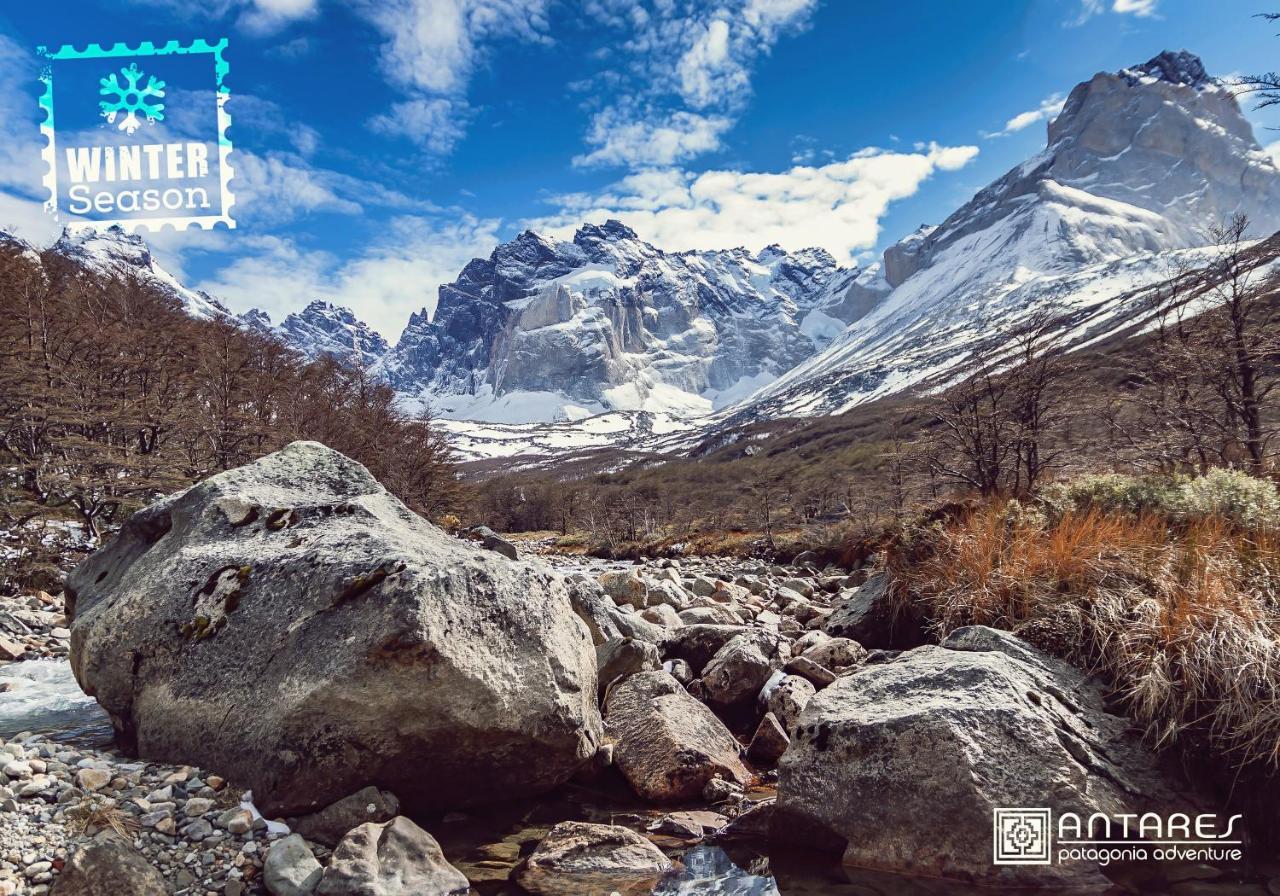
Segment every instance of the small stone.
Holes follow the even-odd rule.
[[[93,768],[81,768],[76,775],[76,780],[79,786],[87,791],[93,792],[101,789],[109,784],[113,776],[110,771]]]
[[[211,810],[213,806],[213,800],[205,798],[193,797],[188,800],[184,807],[184,814],[190,817],[197,817],[203,815]]]
[[[836,676],[833,672],[807,656],[794,656],[784,667],[784,671],[805,678],[818,689],[824,688],[836,680]]]
[[[264,878],[268,891],[275,896],[307,896],[313,892],[319,883],[324,870],[312,853],[306,842],[300,835],[291,834],[274,843],[268,851],[264,865]]]
[[[253,818],[252,814],[248,809],[236,807],[228,810],[220,815],[217,820],[217,826],[226,830],[233,834],[242,834],[252,829]]]

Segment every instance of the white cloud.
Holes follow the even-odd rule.
[[[1280,166],[1280,140],[1267,144],[1263,149],[1272,159],[1279,168]]]
[[[722,116],[711,117],[683,110],[672,112],[661,118],[652,113],[639,114],[634,111],[618,107],[608,107],[594,117],[586,140],[595,147],[591,152],[574,157],[573,163],[578,166],[605,164],[640,166],[666,166],[717,148],[722,134],[730,127],[732,121]]]
[[[704,108],[726,93],[742,90],[749,86],[749,75],[742,66],[734,63],[729,54],[729,42],[730,26],[724,18],[714,18],[705,27],[680,60],[677,68],[681,83],[680,91],[686,102],[697,108]]]
[[[394,221],[386,238],[351,260],[340,260],[328,252],[304,249],[290,239],[268,237],[257,241],[256,250],[222,267],[215,276],[197,285],[241,312],[254,307],[267,311],[277,324],[290,312],[297,311],[316,298],[343,304],[394,343],[412,313],[425,307],[434,311],[438,285],[452,281],[471,258],[489,255],[498,241],[498,220],[461,216],[448,222],[416,216],[404,216]]]
[[[205,0],[201,3],[194,3],[189,0],[130,0],[136,5],[162,7],[177,15],[203,19],[220,19],[230,14],[237,14],[237,24],[246,30],[261,34],[274,32],[295,21],[313,17],[318,10],[319,0]]]
[[[881,220],[892,203],[915,194],[923,182],[937,171],[956,171],[978,155],[978,147],[929,144],[909,153],[871,148],[843,160],[818,167],[800,166],[774,173],[715,170],[696,174],[676,169],[651,169],[625,177],[600,194],[573,194],[555,198],[559,213],[527,223],[532,227],[567,236],[580,222],[617,218],[635,229],[643,238],[670,250],[713,249],[743,246],[754,250],[775,242],[791,247],[822,246],[844,260],[878,243]]]
[[[1117,14],[1139,17],[1155,17],[1160,0],[1112,0],[1110,10]],[[1104,14],[1107,10],[1106,0],[1080,0],[1080,11],[1076,18],[1066,23],[1070,26],[1081,25],[1096,16]]]
[[[1114,0],[1112,7],[1113,11],[1122,14],[1130,14],[1140,17],[1147,17],[1155,15],[1158,0]]]
[[[233,152],[235,207],[236,217],[257,224],[282,224],[310,212],[326,211],[347,214],[357,214],[363,209],[358,201],[338,194],[322,172],[298,163],[279,153],[269,153],[263,156],[244,150]]]
[[[0,185],[34,198],[44,198],[47,194],[42,185],[42,179],[46,169],[40,154],[44,142],[38,129],[38,121],[44,117],[39,113],[36,98],[38,87],[36,78],[39,68],[34,57],[12,39],[0,32],[0,120],[6,122],[6,135],[0,142]]]
[[[228,110],[236,127],[251,130],[256,136],[271,135],[282,137],[290,143],[297,152],[304,156],[312,156],[322,141],[319,132],[314,128],[297,120],[296,116],[289,114],[272,100],[244,93],[233,93],[228,104]]]
[[[429,152],[447,153],[461,136],[466,116],[465,90],[473,72],[483,59],[485,42],[506,38],[549,43],[547,10],[550,0],[360,0],[355,8],[387,38],[381,50],[381,64],[390,81],[407,91],[408,99],[373,121],[382,132],[408,136]]]
[[[463,104],[446,98],[421,98],[395,103],[389,112],[373,116],[368,125],[376,132],[386,135],[407,137],[430,152],[441,155],[447,155],[464,133],[463,119],[466,114]]]
[[[1055,93],[1041,101],[1037,107],[1018,114],[1009,119],[1001,130],[993,132],[982,132],[982,136],[987,138],[1007,136],[1011,134],[1025,129],[1036,123],[1054,118],[1061,112],[1065,101],[1061,94]]]
[[[587,14],[611,31],[624,31],[627,37],[610,39],[598,56],[608,66],[596,76],[600,84],[625,97],[595,110],[585,137],[590,150],[574,160],[578,165],[615,165],[637,167],[674,162],[716,149],[751,95],[751,72],[787,29],[803,28],[817,0],[728,0],[712,5],[657,3],[639,16],[634,8],[615,0],[595,0],[587,5]]]

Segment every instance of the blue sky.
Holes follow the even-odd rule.
[[[318,297],[341,301],[394,340],[410,312],[434,304],[436,285],[453,278],[465,262],[529,226],[567,234],[580,220],[619,216],[650,241],[670,249],[823,245],[847,263],[864,262],[923,222],[936,223],[988,182],[1043,147],[1045,122],[1071,87],[1095,73],[1144,61],[1163,48],[1192,49],[1216,75],[1280,68],[1280,30],[1252,17],[1266,4],[1183,0],[888,1],[820,0],[345,0],[48,0],[0,6],[0,223],[41,244],[56,236],[58,226],[41,212],[37,45],[229,38],[237,230],[145,233],[164,266],[240,310],[262,306],[276,319]],[[1247,109],[1264,145],[1280,138],[1280,113]]]

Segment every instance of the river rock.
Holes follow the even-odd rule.
[[[717,652],[734,637],[747,631],[747,627],[740,625],[717,625],[697,624],[684,626],[668,635],[663,644],[663,657],[668,660],[682,659],[688,662],[692,668],[700,672]]]
[[[615,743],[614,763],[638,795],[648,800],[667,801],[695,798],[715,775],[745,785],[752,779],[739,757],[739,744],[720,720],[666,672],[657,671],[634,674],[610,690],[606,710],[607,732]]]
[[[596,648],[597,655],[599,688],[602,697],[612,685],[637,672],[652,671],[661,668],[662,663],[658,649],[654,644],[631,638],[618,638]]]
[[[652,842],[626,827],[570,821],[559,823],[513,873],[514,882],[536,896],[577,896],[592,893],[640,896],[651,892],[655,883],[673,864]]]
[[[830,637],[804,651],[803,657],[836,672],[857,666],[866,661],[868,651],[856,641],[846,637]]]
[[[621,611],[604,593],[597,582],[585,580],[571,581],[570,599],[574,610],[588,627],[593,645],[598,646],[616,638],[627,637],[659,644],[667,637],[667,630],[635,613]]]
[[[864,647],[888,649],[914,647],[924,642],[924,635],[918,620],[895,605],[889,593],[888,579],[886,573],[877,573],[858,588],[843,592],[833,611],[822,623],[823,629],[832,636],[852,639]]]
[[[264,883],[272,896],[308,896],[315,891],[324,870],[301,835],[291,834],[272,844],[266,855],[264,866]]]
[[[518,560],[518,551],[515,545],[511,542],[495,534],[491,534],[483,538],[481,544],[486,549],[500,554],[511,560]]]
[[[623,604],[631,606],[637,610],[643,609],[646,605],[648,588],[644,581],[633,572],[624,570],[612,570],[601,574],[598,579],[606,594],[618,604]]]
[[[840,678],[809,701],[780,765],[775,837],[809,847],[841,852],[845,862],[867,868],[1001,884],[1096,883],[1094,866],[992,864],[992,807],[1048,807],[1056,819],[1062,811],[1115,814],[1151,811],[1196,811],[1176,792],[1176,784],[1163,777],[1150,753],[1128,734],[1126,721],[1105,712],[1101,690],[1072,667],[1041,654],[1006,633],[987,629],[953,636],[966,650],[932,645],[909,651],[890,664],[865,667]]]
[[[71,661],[78,681],[110,714],[121,744],[145,758],[196,764],[249,785],[265,813],[300,816],[370,785],[392,790],[417,810],[443,809],[542,793],[566,780],[597,751],[602,732],[596,703],[595,658],[587,628],[574,611],[566,581],[540,565],[511,561],[446,535],[390,495],[363,466],[316,442],[297,442],[243,467],[221,473],[134,514],[115,538],[77,568],[68,581],[68,604],[73,610]]]
[[[767,712],[761,719],[754,733],[748,748],[748,755],[752,760],[770,766],[783,756],[790,742],[788,733],[773,712]]]
[[[163,877],[132,845],[114,837],[102,837],[72,852],[54,882],[53,896],[166,896],[170,892]]]
[[[382,824],[364,823],[348,833],[336,848],[316,890],[317,896],[464,896],[471,890],[466,876],[449,864],[435,838],[406,817],[400,816]]]
[[[791,657],[788,639],[756,628],[736,636],[724,645],[711,659],[703,670],[702,677],[710,703],[723,708],[741,704],[755,698],[774,671],[782,666]]]
[[[290,829],[310,840],[332,848],[350,831],[361,824],[368,822],[381,823],[395,818],[399,812],[399,801],[394,794],[374,787],[367,787],[330,805],[316,813],[289,820]]]
[[[790,674],[801,676],[810,682],[817,690],[825,687],[834,681],[837,676],[830,670],[806,656],[794,656],[784,667],[784,671]]]
[[[814,685],[805,678],[795,675],[786,675],[777,684],[762,695],[765,709],[776,717],[784,730],[790,734],[793,730],[804,708],[817,691]]]

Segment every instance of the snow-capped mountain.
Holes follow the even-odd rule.
[[[269,316],[256,308],[239,316],[242,323],[251,328],[273,333],[309,359],[330,356],[368,368],[380,360],[391,349],[387,341],[367,324],[359,320],[348,308],[319,300],[310,302],[303,311],[289,314],[278,326],[272,326]]]
[[[149,248],[140,235],[128,233],[118,226],[102,229],[87,228],[74,231],[66,228],[50,251],[79,265],[85,270],[108,276],[126,276],[133,277],[182,303],[188,314],[199,319],[232,319],[232,314],[221,302],[204,292],[187,288],[155,261]]]
[[[185,288],[156,264],[142,239],[114,229],[63,236],[52,250],[95,271],[131,271],[178,297],[194,316],[224,317],[277,335],[307,355],[354,358],[394,386],[406,402],[430,405],[470,457],[543,456],[622,445],[639,451],[680,449],[708,434],[731,435],[737,424],[751,419],[829,414],[909,389],[938,387],[961,374],[979,346],[998,344],[1029,319],[1051,314],[1061,344],[1076,347],[1130,329],[1141,317],[1143,288],[1164,280],[1178,263],[1194,265],[1208,258],[1206,230],[1237,211],[1249,215],[1258,238],[1280,230],[1280,170],[1259,146],[1230,89],[1207,75],[1198,58],[1184,51],[1163,53],[1148,62],[1078,84],[1048,128],[1045,149],[988,186],[938,226],[923,226],[886,250],[881,261],[862,270],[844,269],[823,250],[663,252],[617,221],[582,226],[569,241],[527,231],[466,266],[454,282],[441,286],[435,315],[414,314],[394,348],[346,309],[317,301],[275,326],[258,310],[234,317],[211,296]]]
[[[746,250],[668,253],[651,246],[618,221],[580,227],[570,242],[527,231],[496,248],[489,258],[472,260],[455,281],[441,287],[436,315],[414,314],[395,348],[374,369],[402,393],[420,399],[444,417],[511,423],[572,420],[608,411],[667,412],[685,416],[705,414],[735,402],[813,354],[869,308],[859,295],[848,295],[859,272],[841,268],[830,254],[818,248],[789,253],[773,245],[754,255]]]
[[[1280,171],[1256,141],[1230,88],[1207,75],[1198,57],[1184,51],[1162,53],[1147,63],[1115,73],[1101,73],[1076,87],[1048,129],[1046,149],[987,187],[936,228],[924,227],[886,251],[875,273],[885,298],[823,351],[765,387],[732,412],[730,419],[834,413],[927,382],[943,382],[963,367],[975,346],[1004,335],[1036,314],[1057,317],[1060,340],[1072,345],[1104,336],[1133,322],[1136,289],[1166,278],[1178,256],[1191,263],[1202,257],[1208,229],[1238,211],[1249,215],[1255,236],[1268,236],[1280,227]]]

